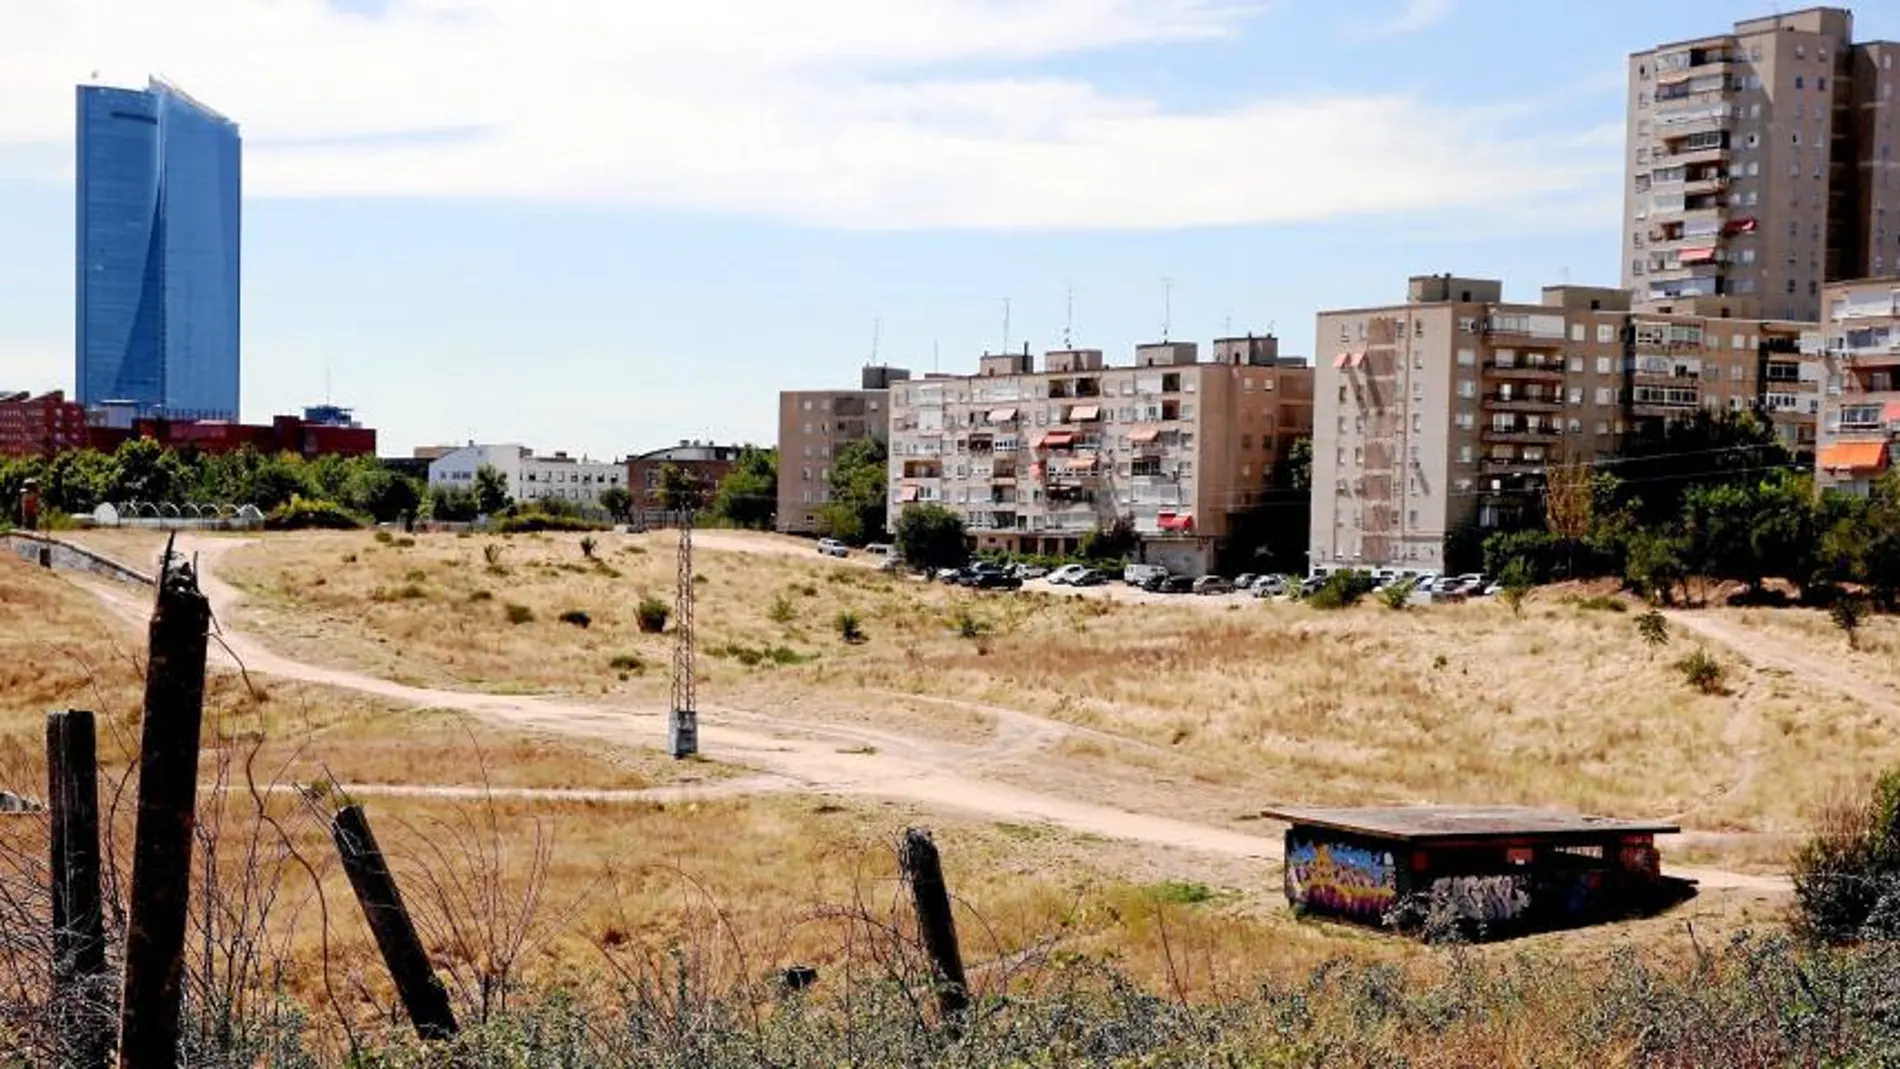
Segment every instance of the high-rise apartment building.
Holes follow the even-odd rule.
[[[1275,337],[1246,337],[1215,340],[1212,362],[1202,362],[1195,343],[1167,342],[1138,346],[1133,366],[1106,367],[1101,350],[1071,349],[1046,353],[1040,371],[1029,351],[982,356],[975,376],[930,375],[893,388],[889,485],[892,517],[913,503],[938,503],[960,514],[979,548],[1049,554],[1074,554],[1084,534],[1129,517],[1143,542],[1143,559],[1192,575],[1208,569],[1218,542],[1229,532],[1231,515],[1260,504],[1273,470],[1296,440],[1311,433],[1313,371],[1302,358],[1280,358]]]
[[[890,391],[894,384],[910,379],[906,369],[867,365],[862,371],[860,389],[848,390],[785,391],[780,393],[778,499],[775,527],[781,532],[810,534],[818,530],[819,511],[829,499],[832,460],[842,447],[866,436],[888,442],[890,425]]]
[[[1639,306],[1703,314],[1727,304],[1735,313],[1801,321],[1818,318],[1821,287],[1831,280],[1880,274],[1900,265],[1900,159],[1895,158],[1894,44],[1852,42],[1852,13],[1829,7],[1736,22],[1731,32],[1661,46],[1629,57],[1623,284]]]
[[[1826,374],[1816,471],[1819,486],[1865,495],[1874,481],[1900,463],[1900,276],[1833,284],[1825,290],[1823,331]]]
[[[1633,311],[1624,290],[1574,286],[1548,287],[1535,305],[1505,302],[1500,281],[1442,276],[1413,277],[1404,304],[1318,313],[1310,553],[1312,565],[1442,569],[1448,540],[1466,527],[1491,528],[1514,522],[1535,499],[1549,464],[1597,462],[1618,453],[1628,441],[1703,410],[1763,413],[1797,455],[1812,453],[1820,398],[1821,362],[1800,352],[1814,324]]]
[[[237,126],[165,82],[153,80],[145,91],[81,85],[77,98],[76,391],[81,405],[126,402],[138,416],[235,420],[239,409],[239,273],[241,201],[241,143]]]

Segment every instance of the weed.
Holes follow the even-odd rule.
[[[639,655],[630,653],[621,653],[612,657],[609,662],[609,667],[623,673],[640,673],[645,671],[646,663]]]
[[[579,541],[579,547],[585,559],[592,561],[596,559],[596,552],[598,545],[598,541],[593,535],[584,535]]]
[[[562,622],[583,629],[590,627],[591,623],[591,615],[585,611],[576,609],[563,611],[558,618]]]
[[[494,595],[491,591],[479,589],[470,592],[466,599],[472,603],[479,603],[493,600]]]
[[[1337,609],[1351,607],[1373,588],[1374,582],[1368,573],[1347,569],[1332,574],[1321,587],[1305,600],[1307,604],[1319,609]]]
[[[1688,684],[1704,694],[1725,694],[1726,671],[1723,666],[1704,649],[1699,648],[1676,664],[1676,668],[1680,671]]]
[[[1659,611],[1652,608],[1637,617],[1634,622],[1640,637],[1650,649],[1652,658],[1656,649],[1668,644],[1671,636],[1667,618]]]
[[[707,652],[713,656],[735,660],[747,667],[757,667],[761,665],[784,666],[800,664],[813,658],[786,646],[766,647],[754,647],[736,643],[726,643],[710,647]]]
[[[484,545],[482,552],[485,562],[491,568],[498,566],[502,561],[505,551],[505,547],[496,543],[489,543]]]
[[[790,599],[781,594],[774,601],[768,613],[768,617],[772,622],[782,625],[789,625],[796,619],[796,612]]]
[[[988,633],[992,628],[988,622],[976,617],[967,607],[961,607],[954,618],[955,628],[959,636],[966,639],[977,639]]]
[[[505,607],[506,618],[510,624],[519,625],[534,621],[534,612],[527,606],[509,602]]]
[[[372,601],[383,602],[426,599],[428,595],[425,589],[416,583],[406,583],[393,589],[379,588],[371,593]]]
[[[387,545],[393,542],[394,538],[393,534],[386,530],[379,530],[374,533],[373,539],[380,544]]]
[[[428,577],[426,571],[422,569],[409,569],[404,576],[405,580],[411,582],[420,582],[425,581]]]
[[[414,537],[405,536],[394,539],[393,545],[397,548],[413,548],[416,544]]]
[[[1203,883],[1167,880],[1147,886],[1144,890],[1144,896],[1156,903],[1178,905],[1197,905],[1213,901],[1221,897],[1219,892]]]
[[[1444,670],[1448,665],[1448,660],[1446,656],[1442,654],[1437,654],[1433,660],[1433,668],[1437,670]]]
[[[1859,631],[1867,609],[1867,603],[1861,595],[1843,595],[1835,599],[1829,611],[1830,618],[1834,625],[1845,634],[1850,651],[1859,649]]]
[[[1410,605],[1412,596],[1416,588],[1416,580],[1406,579],[1388,584],[1379,592],[1382,602],[1391,610],[1402,611]]]
[[[644,595],[637,603],[635,610],[637,626],[642,633],[657,634],[663,632],[670,616],[670,609],[665,602],[651,595]]]
[[[841,638],[847,643],[856,644],[864,642],[866,637],[857,614],[849,609],[839,613],[835,621],[835,626]]]
[[[1627,611],[1627,603],[1622,599],[1611,596],[1596,595],[1585,597],[1573,597],[1566,600],[1580,611],[1605,611],[1615,613],[1623,613]]]
[[[796,588],[801,595],[810,598],[818,596],[818,588],[813,584],[806,583]]]
[[[342,555],[341,562],[345,564],[353,564],[358,562],[358,555],[355,553],[347,553]]]

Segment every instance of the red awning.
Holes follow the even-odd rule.
[[[1041,449],[1071,445],[1075,438],[1075,434],[1071,432],[1053,431],[1045,434],[1038,438],[1034,444],[1034,448]]]
[[[1712,247],[1684,248],[1679,255],[1679,262],[1683,264],[1696,264],[1713,262],[1716,257],[1716,249]]]
[[[1892,423],[1900,423],[1900,401],[1889,401],[1883,406],[1881,418],[1883,422]]]
[[[1875,471],[1884,469],[1887,461],[1887,444],[1879,441],[1857,441],[1836,443],[1823,447],[1820,452],[1819,465],[1822,469],[1836,471]]]
[[[914,502],[919,500],[919,488],[915,486],[906,486],[901,488],[899,498],[900,502]]]
[[[1163,513],[1158,516],[1158,524],[1161,529],[1173,531],[1187,531],[1193,529],[1194,523],[1192,514],[1177,514]]]
[[[1728,221],[1723,227],[1723,234],[1735,234],[1752,233],[1756,231],[1758,224],[1756,219],[1752,217],[1745,217]]]
[[[1131,443],[1142,444],[1155,442],[1160,434],[1160,429],[1153,427],[1142,427],[1132,431],[1129,436]]]
[[[1352,354],[1347,352],[1342,352],[1335,355],[1333,362],[1334,368],[1344,368]]]
[[[1363,365],[1367,354],[1363,351],[1356,351],[1349,354],[1348,367],[1359,367]]]

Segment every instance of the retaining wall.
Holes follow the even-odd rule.
[[[148,586],[156,584],[154,577],[103,555],[75,544],[32,532],[11,531],[0,536],[8,548],[23,560],[53,569],[86,572],[116,581]]]

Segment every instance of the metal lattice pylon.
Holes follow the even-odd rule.
[[[697,737],[694,604],[695,598],[692,531],[694,507],[688,500],[680,510],[676,601],[675,610],[675,642],[672,667],[672,692],[668,728],[669,752],[678,760],[698,753]]]

